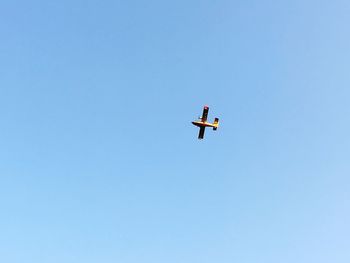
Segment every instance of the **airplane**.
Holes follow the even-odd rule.
[[[217,130],[217,129],[219,125],[219,119],[217,118],[215,118],[213,123],[207,122],[207,119],[209,108],[208,106],[204,106],[203,110],[202,117],[198,117],[200,118],[196,121],[193,121],[192,124],[199,127],[200,128],[199,132],[198,139],[203,139],[204,137],[205,128],[208,127],[213,128],[213,130]]]

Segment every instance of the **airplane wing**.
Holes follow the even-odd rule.
[[[208,121],[207,120],[207,119],[209,108],[208,106],[204,106],[203,111],[202,118],[200,119],[204,122]]]
[[[199,139],[203,139],[204,137],[205,127],[200,127],[198,138]]]

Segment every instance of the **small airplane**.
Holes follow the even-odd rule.
[[[198,117],[200,118],[196,121],[193,121],[192,124],[199,127],[200,128],[199,132],[198,139],[203,139],[204,137],[205,128],[208,127],[213,128],[213,130],[217,130],[217,129],[219,125],[219,119],[217,118],[215,118],[213,123],[207,122],[207,119],[209,108],[208,106],[204,106],[203,110],[202,117]]]

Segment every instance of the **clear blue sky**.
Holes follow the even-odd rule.
[[[350,89],[350,4],[349,0],[245,1],[218,0],[133,1],[44,1],[2,0],[0,6],[0,260],[7,263],[117,262],[128,263],[213,263],[262,263],[310,263],[350,263],[350,140],[349,107]],[[217,132],[207,130],[205,141],[197,140],[198,129],[189,123],[200,114],[205,103],[210,106],[209,119],[220,117],[221,125]]]

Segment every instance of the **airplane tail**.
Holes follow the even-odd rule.
[[[214,129],[212,130],[217,130],[217,129],[219,125],[219,119],[217,118],[216,117],[213,124],[216,126],[212,128]]]

